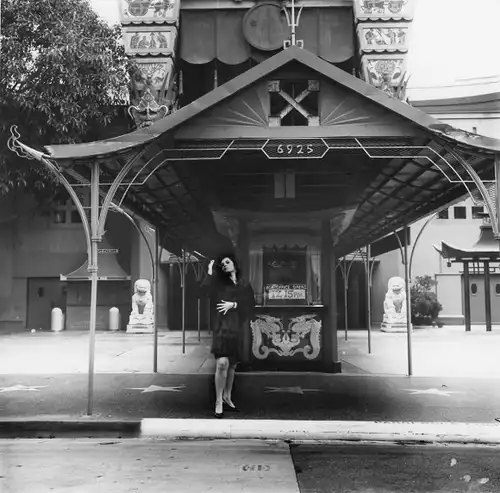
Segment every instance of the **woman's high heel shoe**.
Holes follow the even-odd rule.
[[[223,405],[225,405],[227,409],[233,412],[239,412],[239,410],[236,406],[232,405],[223,397]]]
[[[216,404],[216,409],[214,413],[214,417],[218,419],[220,419],[224,417],[224,413],[223,410],[219,413],[218,411],[217,413],[217,406]],[[223,409],[223,405],[220,407]]]

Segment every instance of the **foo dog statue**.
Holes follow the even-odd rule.
[[[138,279],[134,285],[134,294],[132,297],[132,310],[127,327],[127,333],[150,333],[154,331],[154,310],[153,301],[151,293],[151,286],[149,281],[144,279]]]
[[[388,290],[385,296],[384,303],[384,315],[381,330],[385,332],[407,332],[407,315],[406,300],[405,281],[400,277],[391,277],[388,282]]]

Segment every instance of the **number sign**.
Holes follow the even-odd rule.
[[[269,159],[295,159],[322,158],[328,151],[328,146],[323,139],[296,139],[292,140],[282,139],[273,139],[267,141],[262,150]]]

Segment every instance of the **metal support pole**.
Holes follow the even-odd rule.
[[[154,286],[154,343],[153,366],[153,372],[156,373],[158,372],[158,310],[159,303],[158,299],[159,285],[159,267],[161,259],[160,234],[157,227],[155,230],[155,261],[153,266]]]
[[[483,261],[484,269],[484,277],[485,299],[485,311],[486,331],[490,332],[492,329],[491,298],[490,279],[490,275],[489,268],[490,270],[490,265],[489,261]]]
[[[371,354],[371,281],[370,266],[371,250],[371,246],[369,243],[366,247],[366,285],[367,307],[367,315],[368,337],[368,353]]]
[[[185,251],[183,248],[182,253],[182,261],[181,276],[182,298],[182,351],[184,355],[185,353],[185,297],[185,285],[186,263]]]
[[[201,340],[201,326],[200,328],[201,323],[200,316],[201,316],[200,311],[201,313],[201,301],[199,297],[198,296],[197,303],[197,320],[198,338],[198,342],[202,341]]]
[[[407,338],[408,360],[408,376],[412,376],[412,335],[411,312],[411,297],[409,273],[408,243],[409,241],[409,230],[405,225],[404,229],[405,233],[405,239],[403,251],[404,251],[404,258],[405,280],[406,299],[407,321]]]
[[[469,262],[465,260],[464,265],[464,306],[465,328],[466,332],[471,331],[471,317],[470,294],[470,289],[469,266]]]
[[[91,183],[91,252],[88,264],[88,269],[91,274],[91,291],[90,310],[89,333],[89,356],[88,379],[88,397],[87,414],[92,416],[94,383],[95,334],[96,327],[98,267],[98,243],[102,240],[97,234],[98,230],[99,214],[99,163],[96,161],[92,164]]]
[[[348,339],[348,278],[344,277],[344,315],[345,335],[345,341],[349,340]]]

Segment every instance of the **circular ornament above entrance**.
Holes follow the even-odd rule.
[[[272,2],[262,2],[250,9],[243,19],[243,34],[248,43],[255,48],[264,51],[272,51],[282,48],[284,41],[288,39],[290,34],[290,30],[284,13],[280,5]]]

